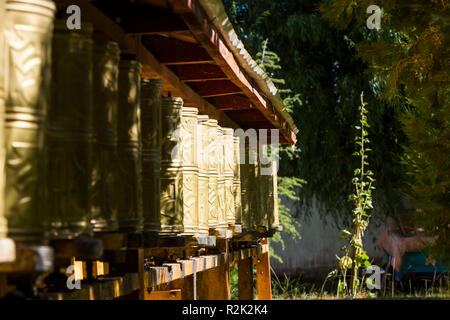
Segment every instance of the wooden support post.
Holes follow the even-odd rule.
[[[145,283],[144,282],[144,253],[143,249],[128,249],[126,253],[126,257],[125,272],[137,272],[139,276],[139,289],[138,300],[144,300]]]
[[[214,268],[201,272],[197,273],[197,300],[231,300],[231,295],[229,277],[229,254],[228,241],[225,239],[218,239],[217,247],[224,255],[225,262]]]
[[[269,251],[266,252],[259,255],[255,258],[257,278],[257,288],[258,300],[272,300],[271,285],[270,262]],[[268,244],[268,239],[264,238],[261,242],[261,244]]]
[[[247,258],[238,261],[238,292],[239,300],[253,300],[253,266],[251,258]]]

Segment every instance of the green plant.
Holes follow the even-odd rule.
[[[360,132],[354,140],[360,151],[353,153],[360,158],[360,167],[354,170],[354,177],[352,181],[355,188],[355,193],[350,196],[349,200],[353,202],[354,206],[353,213],[353,231],[345,229],[342,232],[341,239],[349,239],[349,245],[340,249],[346,253],[342,257],[338,257],[338,263],[339,269],[331,272],[329,276],[339,276],[338,289],[338,296],[345,295],[352,297],[356,295],[359,283],[361,283],[358,277],[359,271],[362,266],[369,267],[370,263],[369,258],[363,248],[363,236],[369,222],[370,216],[367,211],[373,208],[372,201],[372,191],[375,187],[372,185],[374,181],[372,177],[373,173],[367,169],[368,164],[368,152],[372,150],[366,147],[369,142],[367,129],[369,126],[367,122],[367,115],[368,111],[366,108],[367,103],[364,102],[363,93],[361,93],[361,104],[359,108],[360,114],[360,124],[354,127]],[[350,278],[348,282],[348,272],[350,272]]]

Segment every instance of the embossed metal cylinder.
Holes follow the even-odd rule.
[[[228,228],[228,224],[226,214],[226,204],[225,171],[225,159],[224,161],[225,153],[225,146],[224,131],[222,127],[218,126],[217,131],[217,156],[218,186],[218,228]]]
[[[91,234],[92,230],[90,222],[91,207],[89,195],[89,187],[91,183],[91,163],[93,132],[92,125],[92,38],[92,26],[85,22],[80,30],[67,30],[66,20],[57,20],[54,29],[52,49],[52,71],[51,102],[48,108],[45,141],[45,160],[46,168],[45,189],[46,193],[45,212],[50,221],[50,239],[68,239]]]
[[[228,225],[234,225],[236,221],[235,210],[235,205],[233,187],[234,173],[233,169],[234,159],[234,146],[233,135],[234,131],[230,128],[223,128],[223,132],[224,166],[225,190],[224,204],[225,208],[225,214]]]
[[[183,224],[183,180],[181,150],[181,111],[183,104],[183,99],[169,97],[162,100],[162,131],[161,165],[160,180],[161,186],[160,205],[161,235],[175,235],[184,231]]]
[[[198,183],[197,138],[197,123],[198,109],[193,107],[182,107],[181,132],[181,143],[183,167],[183,218],[184,234],[198,234]]]
[[[125,59],[120,61],[119,68],[118,122],[118,141],[117,145],[118,165],[118,177],[116,186],[118,205],[118,209],[117,214],[119,226],[119,230],[128,233],[134,233],[141,232],[143,228],[142,195],[142,165],[141,161],[142,151],[142,146],[140,128],[140,83],[141,65],[138,61]]]
[[[241,191],[240,168],[240,141],[239,137],[233,137],[234,152],[233,173],[233,191],[235,210],[235,223],[240,225],[242,222],[242,212]]]
[[[51,41],[55,6],[52,1],[36,0],[12,0],[6,2],[6,9],[4,31],[6,42],[7,65],[5,84],[5,103],[6,107],[5,122],[6,159],[5,173],[6,177],[5,206],[5,213],[8,223],[8,232],[11,237],[17,240],[38,243],[43,242],[47,225],[43,211],[43,172],[44,166],[43,157],[44,123],[48,106],[50,92],[49,88],[51,77]]]
[[[141,82],[141,102],[140,106],[141,112],[142,159],[142,182],[143,204],[144,232],[159,232],[161,227],[160,216],[160,175],[161,153],[161,108],[162,98],[161,93],[162,85],[162,81],[157,79],[146,79]]]
[[[270,176],[269,184],[270,191],[270,195],[269,199],[270,201],[268,205],[269,211],[269,227],[273,228],[277,228],[280,224],[279,220],[278,203],[278,184],[277,167],[276,165],[273,161],[271,164],[272,173]]]
[[[257,221],[256,226],[260,228],[268,228],[269,218],[269,205],[270,201],[273,201],[273,193],[270,193],[271,175],[271,161],[267,161],[266,156],[262,158],[260,153],[258,153],[257,181],[256,187],[259,191],[259,195],[257,198]],[[264,145],[263,150],[265,150],[268,148]]]
[[[209,119],[207,115],[198,115],[197,130],[197,142],[198,166],[199,170],[198,177],[198,232],[201,234],[209,234],[209,192],[208,188],[209,180],[208,176],[209,170],[209,157],[208,122]]]
[[[219,208],[218,189],[218,156],[217,133],[217,128],[218,124],[217,120],[213,119],[209,119],[207,122],[208,130],[207,132],[209,160],[208,163],[208,196],[209,201],[208,206],[209,206],[208,225],[210,229],[215,229],[218,225],[218,212]]]
[[[7,236],[7,221],[4,215],[4,170],[5,160],[4,127],[4,118],[5,114],[4,95],[5,69],[5,49],[3,31],[4,20],[5,6],[5,0],[0,0],[0,241]],[[0,257],[0,262],[2,261]]]
[[[92,222],[95,232],[112,232],[117,231],[118,227],[117,214],[117,193],[116,189],[118,166],[117,150],[118,108],[118,89],[120,49],[117,43],[113,42],[108,42],[98,41],[94,43],[93,61],[93,109],[94,143],[93,151],[91,197],[92,205]]]
[[[240,167],[241,181],[241,187],[242,227],[244,231],[253,231],[256,229],[257,211],[257,197],[260,196],[256,187],[257,179],[257,150],[244,145],[243,147],[245,151],[245,159],[242,159]]]

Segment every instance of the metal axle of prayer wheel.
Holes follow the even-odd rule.
[[[197,145],[197,123],[198,109],[196,108],[183,106],[181,116],[181,140],[182,172],[183,215],[183,233],[187,235],[193,235],[198,234],[198,178]]]
[[[5,82],[5,69],[6,64],[5,49],[5,40],[3,35],[3,31],[5,7],[5,0],[0,0],[0,144],[0,218],[0,264],[5,263],[11,263],[15,261],[16,250],[14,241],[7,237],[8,232],[7,225],[7,221],[4,214],[4,194],[5,190],[4,177],[5,159],[4,128],[5,106],[4,96],[5,90],[4,82]]]
[[[6,65],[0,71],[4,73],[5,123],[4,140],[6,148],[5,159],[5,169],[1,171],[5,176],[5,215],[8,227],[8,236],[16,242],[16,259],[13,263],[0,265],[0,271],[10,273],[10,280],[17,275],[19,277],[26,275],[27,280],[19,282],[23,284],[22,291],[30,290],[34,285],[37,274],[51,271],[53,267],[53,250],[47,245],[48,221],[43,210],[44,199],[43,186],[45,164],[43,160],[44,126],[49,100],[51,73],[51,44],[55,6],[52,1],[36,0],[12,0],[6,2],[4,20],[2,17],[4,38],[2,54]]]
[[[141,101],[140,105],[141,113],[142,160],[142,181],[144,232],[144,248],[154,247],[158,245],[158,234],[161,228],[160,213],[160,175],[161,153],[161,126],[162,80],[156,79],[144,79],[141,83]]]
[[[141,63],[124,56],[119,65],[119,88],[118,111],[118,142],[117,146],[118,162],[118,177],[116,185],[116,194],[118,202],[118,217],[119,231],[128,234],[128,247],[138,247],[142,246],[143,215],[142,206],[142,150],[140,116],[140,85]]]
[[[92,215],[91,220],[96,236],[101,238],[107,236],[114,236],[118,234],[117,205],[117,200],[116,188],[118,168],[117,146],[118,112],[118,86],[119,72],[120,50],[118,44],[114,42],[99,41],[95,41],[93,53],[93,92],[95,92],[93,99],[93,117],[94,135],[92,169],[92,181],[90,190],[90,194],[92,206]]]
[[[162,133],[161,164],[160,181],[161,185],[160,206],[161,229],[160,234],[166,236],[175,236],[180,233],[184,233],[183,214],[183,183],[182,170],[181,147],[181,112],[184,101],[180,98],[167,97],[162,99]]]
[[[198,179],[198,230],[199,234],[209,235],[209,193],[208,188],[209,180],[208,176],[209,170],[209,154],[208,150],[209,145],[208,134],[209,129],[208,124],[209,117],[206,115],[198,115],[197,130],[197,134],[198,166],[199,170]]]
[[[217,120],[213,119],[209,119],[207,122],[208,132],[207,130],[208,148],[208,191],[208,197],[209,201],[208,206],[209,207],[208,224],[211,233],[214,233],[214,231],[218,226],[218,157],[217,134]]]

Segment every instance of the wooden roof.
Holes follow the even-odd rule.
[[[95,37],[102,37],[118,42],[123,52],[134,54],[143,66],[143,78],[162,78],[164,92],[184,98],[185,105],[197,107],[201,113],[218,120],[220,125],[235,128],[280,129],[280,143],[295,144],[297,129],[289,115],[280,108],[281,99],[276,95],[268,94],[267,88],[263,88],[260,81],[239,58],[236,48],[232,47],[226,33],[211,22],[199,0],[80,0],[75,3],[81,7],[82,23],[88,21],[94,25]],[[55,0],[60,9],[59,18],[65,18],[65,8],[74,2],[70,0]],[[248,61],[252,57],[245,57]]]

